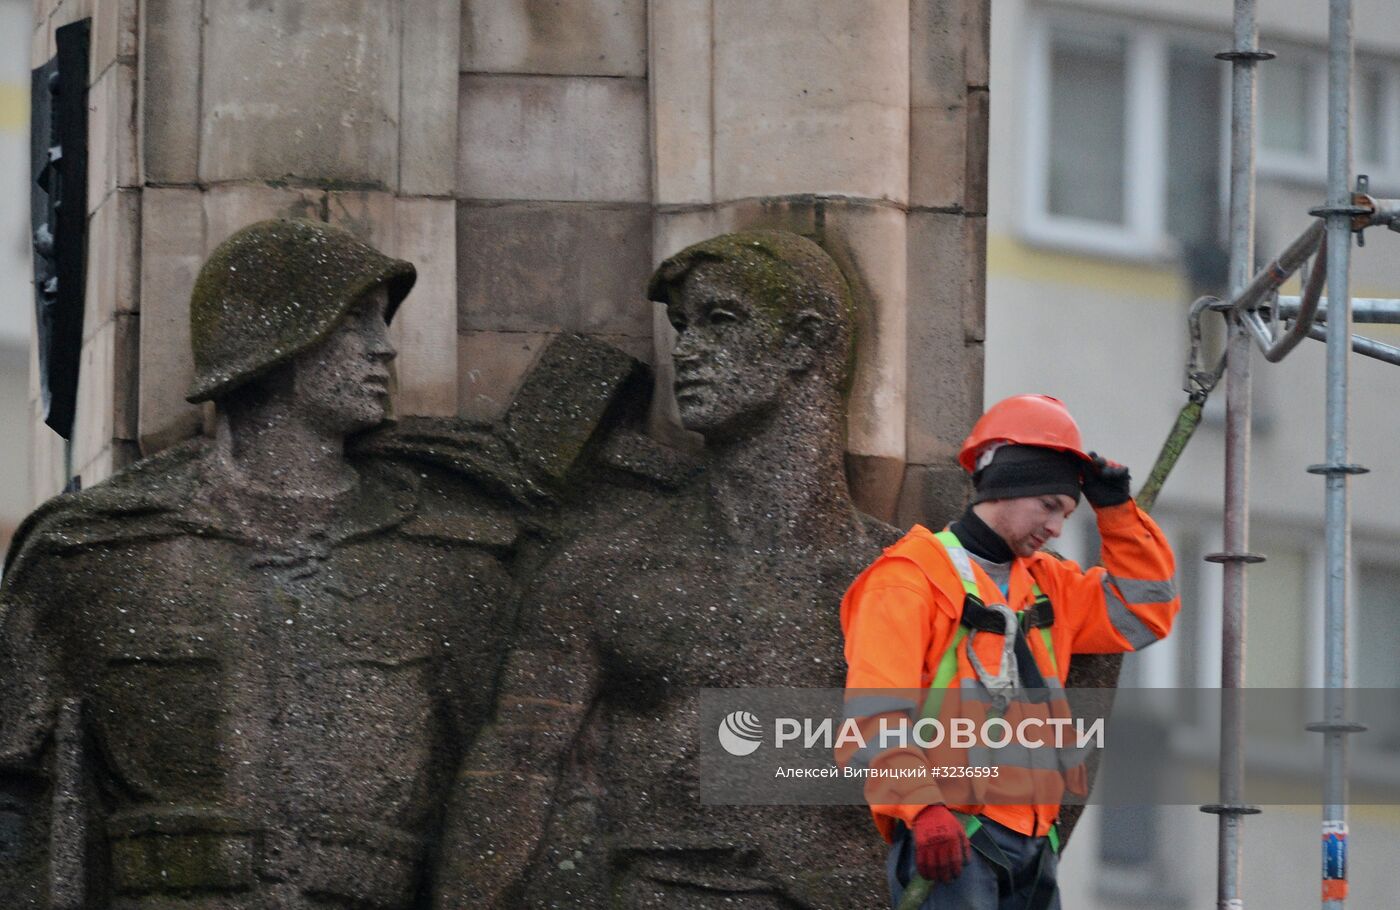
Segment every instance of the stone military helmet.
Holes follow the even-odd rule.
[[[412,263],[390,258],[342,229],[324,223],[301,219],[272,219],[249,225],[222,242],[204,264],[195,283],[189,307],[195,378],[187,399],[194,403],[215,399],[280,365],[328,337],[358,298],[382,284],[389,290],[386,319],[390,319],[417,279]]]

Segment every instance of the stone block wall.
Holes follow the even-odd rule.
[[[669,390],[670,327],[643,293],[653,265],[690,242],[740,227],[785,227],[815,236],[843,263],[862,305],[859,372],[851,392],[848,450],[858,500],[875,513],[901,521],[942,520],[964,495],[951,455],[981,406],[985,229],[988,0],[262,0],[205,0],[202,19],[177,0],[36,0],[36,61],[56,24],[88,14],[95,18],[88,316],[83,402],[73,460],[85,483],[201,430],[206,416],[182,400],[191,372],[186,305],[197,267],[213,246],[249,220],[297,214],[337,222],[420,266],[420,284],[395,322],[400,357],[396,406],[403,413],[497,417],[552,334],[577,330],[608,341],[656,365],[660,390]],[[63,482],[50,439],[35,454],[40,496]],[[655,424],[668,432],[665,394]]]
[[[140,323],[139,267],[140,179],[136,159],[138,0],[35,0],[30,61],[37,68],[55,55],[55,29],[83,19],[92,19],[88,89],[88,233],[84,323],[74,441],[71,454],[71,470],[86,477],[103,478],[138,458],[136,382]],[[32,490],[39,501],[61,490],[68,477],[63,441],[43,424],[36,353],[31,349],[29,395],[35,430],[31,464]]]
[[[147,202],[143,213],[141,287],[150,331],[140,347],[138,437],[145,455],[198,431],[205,417],[183,399],[193,370],[188,348],[187,298],[202,259],[230,233],[255,220],[276,216],[313,217],[337,223],[420,268],[419,288],[394,324],[395,341],[405,353],[399,365],[396,405],[402,414],[451,415],[457,408],[454,289],[456,273],[452,195],[456,162],[456,77],[458,3],[445,0],[387,3],[364,0],[308,0],[249,4],[217,0],[206,3],[202,20],[178,0],[145,0],[141,26],[141,166]]]
[[[459,404],[464,415],[487,420],[500,414],[551,334],[564,330],[583,331],[652,361],[652,315],[644,291],[651,269],[652,192],[648,76],[648,3],[643,0],[576,0],[556,2],[466,0],[462,7],[461,70],[457,182],[459,271],[458,326],[462,336]]]

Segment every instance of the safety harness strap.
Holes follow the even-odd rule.
[[[1001,615],[983,603],[970,556],[954,533],[947,528],[934,535],[943,547],[958,572],[965,594],[960,628],[942,657],[931,688],[945,689],[956,674],[957,652],[966,636],[964,629],[1006,634]],[[1054,609],[1049,597],[1040,589],[1038,583],[1032,580],[1033,604],[1018,615],[1022,630],[1038,629],[1056,679],[1060,678],[1051,630],[1054,620]],[[1024,668],[1022,683],[1033,690],[1044,688],[1045,682],[1033,660],[1027,661],[1029,650],[1017,654],[1017,662]],[[941,707],[941,695],[938,700]]]
[[[958,654],[971,629],[1005,634],[1000,618],[983,604],[970,557],[954,534],[946,529],[935,534],[957,569],[965,592],[962,619],[949,645],[944,651],[930,686],[921,716],[930,719],[939,715],[946,691],[957,675]],[[1055,614],[1050,600],[1033,580],[1034,604],[1018,616],[1022,630],[1038,629],[1053,671],[1058,679],[1058,663],[1051,634]],[[1010,864],[1001,850],[983,829],[983,821],[977,816],[953,810],[971,844],[997,868],[998,874],[1009,873]],[[1054,886],[1038,880],[1031,908],[1046,907]],[[1047,836],[1047,844],[1051,853],[1058,855],[1060,847],[1058,823],[1051,826]],[[1024,648],[1024,637],[1017,635],[1018,642]],[[1027,650],[1024,656],[1035,666]],[[1023,654],[1017,653],[1018,664]]]
[[[965,834],[971,842],[983,828],[983,820],[978,816],[954,810],[950,810],[962,825]],[[1047,836],[1048,844],[1052,852],[1057,855],[1060,851],[1060,837],[1058,827],[1058,821],[1051,826]]]
[[[1014,891],[1016,883],[1011,860],[986,830],[980,818],[962,813],[954,813],[962,820],[965,832],[971,845],[992,867],[998,879],[999,885],[1006,892]],[[1056,893],[1054,878],[1046,874],[1047,856],[1057,856],[1059,852],[1058,826],[1053,824],[1035,862],[1035,877],[1025,906],[1026,910],[1046,910],[1051,906]]]

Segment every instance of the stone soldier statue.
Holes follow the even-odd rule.
[[[504,567],[521,534],[507,499],[456,473],[347,449],[347,440],[386,421],[392,357],[386,326],[415,281],[413,265],[386,257],[338,228],[305,220],[274,220],[246,227],[221,244],[200,272],[190,306],[196,377],[189,400],[214,402],[216,436],[170,449],[89,490],[56,498],[29,518],[14,541],[0,605],[0,889],[5,907],[231,910],[316,907],[415,908],[431,902],[439,827],[460,757],[487,708],[514,602],[513,581]]]
[[[663,263],[651,282],[650,297],[665,304],[678,332],[675,388],[684,426],[705,436],[704,474],[674,494],[642,497],[586,532],[547,565],[525,596],[517,646],[506,663],[497,715],[466,760],[463,818],[477,821],[452,832],[450,889],[459,889],[457,906],[528,907],[846,908],[865,905],[885,887],[875,871],[881,862],[859,808],[702,806],[697,793],[698,694],[700,687],[840,687],[843,677],[838,605],[849,580],[898,533],[855,510],[843,469],[845,388],[852,362],[851,298],[843,275],[821,247],[792,233],[757,231],[720,236],[687,249]]]

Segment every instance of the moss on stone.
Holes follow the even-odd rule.
[[[648,287],[649,299],[671,305],[688,273],[704,263],[720,263],[748,294],[748,302],[786,334],[795,329],[798,315],[809,308],[845,326],[844,376],[847,381],[853,372],[854,354],[855,307],[848,282],[833,258],[814,241],[792,232],[777,230],[751,230],[720,235],[690,246],[664,261],[655,272]]]
[[[813,241],[791,232],[768,230],[754,230],[721,235],[688,247],[663,262],[652,278],[648,293],[653,301],[670,303],[672,294],[695,266],[703,262],[727,263],[733,267],[733,273],[752,296],[752,302],[774,321],[784,324],[810,295],[819,294],[838,304],[850,316],[850,295],[846,280],[830,256]]]
[[[325,223],[302,219],[272,219],[247,226],[221,243],[202,267],[190,300],[190,325],[196,377],[188,399],[196,402],[212,399],[283,363],[327,337],[357,299],[382,283],[389,289],[389,319],[413,285],[417,274],[412,264],[386,256],[344,230]]]

